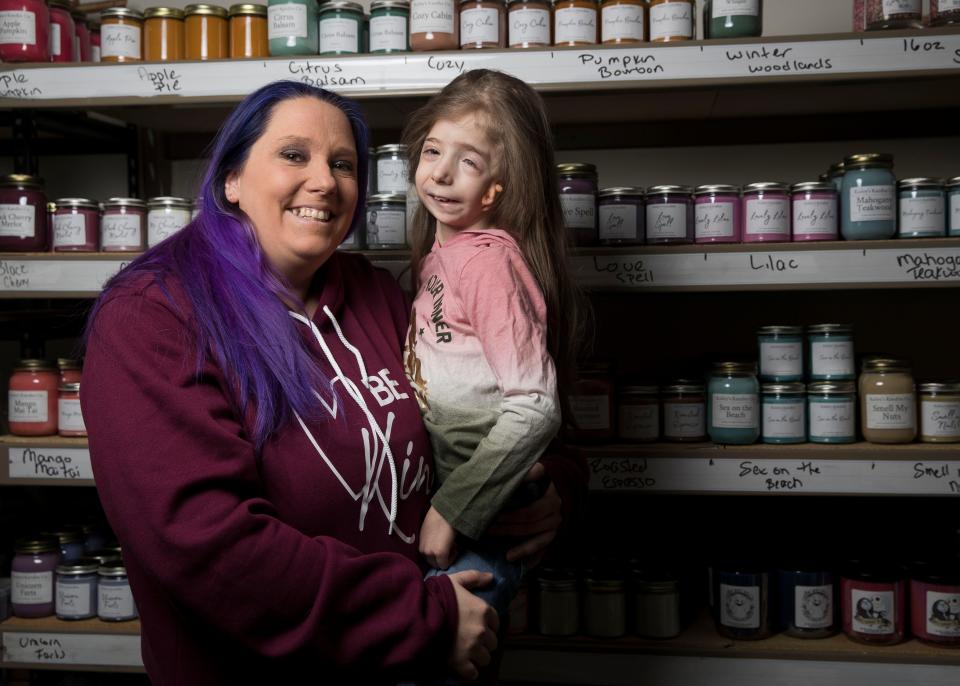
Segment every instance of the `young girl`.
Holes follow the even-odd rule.
[[[556,367],[569,371],[580,326],[578,299],[566,266],[566,247],[549,125],[541,97],[522,81],[500,72],[474,69],[458,77],[410,118],[403,136],[410,152],[410,170],[421,203],[414,218],[413,268],[415,297],[405,353],[407,374],[416,392],[433,447],[438,485],[420,532],[419,550],[437,570],[477,569],[494,572],[495,585],[478,593],[503,616],[521,580],[520,564],[505,560],[506,544],[483,538],[487,527],[504,508],[560,427],[564,379],[558,384]]]

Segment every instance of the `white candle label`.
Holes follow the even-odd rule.
[[[355,231],[345,238],[340,244],[337,248],[343,250],[357,248],[357,232]]]
[[[609,397],[605,395],[577,395],[569,397],[570,406],[575,422],[576,428],[582,430],[610,430],[610,416]]]
[[[764,200],[746,200],[746,233],[751,235],[764,234],[777,234],[786,237],[790,234],[790,222],[788,200]]]
[[[31,205],[7,204],[0,204],[0,236],[24,238],[30,238],[35,237],[35,206]]]
[[[85,431],[85,426],[81,411],[80,399],[59,399],[58,404],[58,409],[59,419],[58,426],[60,430],[75,431]]]
[[[845,376],[851,378],[855,375],[853,341],[825,341],[825,342],[811,342],[811,376],[816,377],[840,377]]]
[[[926,630],[928,634],[947,637],[960,637],[960,594],[955,594],[927,591],[926,596]]]
[[[546,45],[550,44],[550,14],[548,10],[526,9],[514,10],[509,13],[509,43],[511,47],[526,44],[539,44]]]
[[[142,244],[141,227],[141,217],[137,215],[123,214],[104,215],[101,223],[103,247],[121,247],[138,246]]]
[[[613,5],[602,9],[601,41],[605,42],[612,40],[628,40],[643,41],[645,37],[644,24],[644,9],[638,5]]]
[[[370,18],[370,52],[393,50],[391,51],[406,51],[407,37],[407,18],[400,16],[382,16]]]
[[[411,34],[416,34],[429,32],[453,34],[455,30],[454,18],[455,10],[453,0],[413,0],[411,7]]]
[[[837,199],[795,200],[793,204],[793,235],[811,235],[836,236],[838,231],[838,222]]]
[[[596,227],[596,203],[595,196],[591,194],[573,194],[567,193],[559,195],[563,212],[565,228],[583,228],[592,229]]]
[[[895,190],[893,186],[885,185],[869,186],[854,187],[850,189],[850,202],[849,206],[850,218],[852,222],[871,221],[893,221],[895,217]]]
[[[805,411],[805,405],[803,401],[792,403],[764,403],[763,409],[762,436],[772,438],[806,438]]]
[[[499,22],[499,13],[498,9],[476,8],[461,11],[460,18],[460,37],[461,45],[468,45],[476,43],[498,43],[500,39]]]
[[[867,429],[914,429],[916,425],[915,397],[911,394],[867,394],[866,401]]]
[[[319,22],[319,47],[321,53],[333,52],[352,53],[359,53],[359,37],[358,33],[359,23],[355,20],[334,18],[335,19],[324,19]]]
[[[664,433],[666,437],[681,438],[695,438],[702,437],[706,434],[704,408],[703,403],[664,403]]]
[[[860,633],[880,635],[891,634],[895,633],[895,616],[894,591],[870,591],[854,589],[851,592],[851,602],[853,610],[852,625],[853,631]]]
[[[692,4],[685,2],[667,2],[650,8],[650,41],[676,37],[693,38],[693,25]]]
[[[648,239],[667,238],[685,238],[687,234],[687,216],[688,210],[686,204],[670,203],[648,205],[646,210],[647,220],[646,224]]]
[[[760,0],[714,0],[712,7],[712,14],[714,18],[729,16],[758,16]]]
[[[960,0],[940,0],[939,5],[939,11],[941,14],[945,12],[960,10]]]
[[[803,373],[802,342],[760,342],[760,375],[766,377],[800,377]]]
[[[52,56],[61,56],[61,27],[59,23],[51,22],[49,26],[50,28],[50,51]]]
[[[86,243],[86,234],[85,217],[81,214],[67,214],[63,215],[55,215],[53,220],[54,228],[54,239],[53,243],[54,247],[82,246]]]
[[[286,3],[268,6],[268,39],[285,38],[306,38],[308,35],[307,8],[306,4],[294,3]]]
[[[734,211],[733,204],[728,202],[719,202],[717,203],[703,203],[696,205],[695,213],[696,221],[696,238],[703,238],[734,237]]]
[[[883,0],[883,10],[886,15],[908,13],[921,13],[922,7],[922,0]]]
[[[106,586],[101,583],[98,589],[98,615],[103,618],[113,618],[117,619],[128,618],[136,615],[133,597],[129,585],[119,586]]]
[[[368,245],[382,244],[406,247],[406,211],[392,210],[369,210],[367,217],[367,239]]]
[[[33,12],[17,10],[11,11],[0,11],[0,44],[11,44],[36,45],[36,16]]]
[[[114,24],[101,25],[101,48],[103,56],[121,57],[141,60],[141,30],[135,26]]]
[[[631,440],[656,440],[659,435],[659,408],[657,404],[649,405],[621,405],[619,413],[619,433],[621,438]]]
[[[833,589],[832,585],[816,586],[799,586],[795,586],[795,623],[798,628],[807,629],[818,629],[829,628],[833,623]]]
[[[720,604],[721,624],[728,627],[739,628],[758,629],[761,624],[761,607],[760,588],[756,586],[734,586],[720,583]]]
[[[24,572],[12,571],[11,576],[11,602],[18,604],[39,604],[50,603],[54,600],[53,591],[53,572]]]
[[[595,43],[597,39],[596,27],[597,13],[595,9],[575,8],[556,9],[555,18],[555,45],[575,42],[588,43]]]
[[[92,45],[91,50],[92,62],[96,63],[101,62],[101,47],[98,45]]]
[[[408,173],[409,169],[407,160],[401,159],[384,159],[377,162],[377,191],[380,193],[406,193],[408,188]]]
[[[950,197],[950,208],[951,215],[950,226],[950,230],[954,232],[960,230],[960,193],[953,193]]]
[[[809,405],[810,413],[810,427],[809,434],[811,438],[844,438],[848,439],[855,436],[854,401],[811,401]]]
[[[148,245],[152,247],[180,230],[190,222],[190,210],[183,210],[174,209],[170,210],[158,210],[150,211],[148,215]]]
[[[91,605],[91,583],[72,583],[60,581],[56,585],[56,601],[55,610],[58,615],[72,616],[87,616],[95,613]]]
[[[960,436],[960,402],[921,401],[921,432],[922,436],[939,437],[950,437],[955,438]]]
[[[758,428],[757,413],[757,396],[753,394],[717,394],[712,395],[712,426],[716,428],[747,429],[754,429]]]
[[[8,394],[9,422],[44,423],[48,421],[48,391],[21,391],[9,390]]]
[[[915,233],[926,233],[934,235],[943,235],[945,231],[945,202],[943,196],[938,197],[918,198],[905,198],[900,200],[900,214],[899,231],[900,235]]]
[[[637,205],[600,205],[599,210],[599,240],[638,240],[637,221]]]

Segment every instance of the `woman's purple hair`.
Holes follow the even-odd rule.
[[[365,208],[369,133],[359,106],[335,93],[294,81],[275,81],[250,94],[233,110],[211,143],[209,164],[198,194],[201,199],[200,214],[186,227],[143,254],[108,282],[88,317],[85,341],[90,337],[99,308],[114,290],[140,282],[147,273],[171,299],[165,281],[168,276],[178,282],[193,308],[190,318],[196,323],[197,374],[209,354],[228,380],[236,409],[244,419],[253,409],[252,439],[258,451],[276,430],[291,420],[294,411],[304,417],[318,417],[315,389],[328,397],[333,390],[309,352],[286,303],[301,302],[285,280],[270,265],[245,214],[225,197],[225,181],[231,172],[241,170],[253,145],[264,133],[276,105],[291,98],[312,97],[339,108],[349,121],[357,151],[358,198],[350,233],[358,228]]]

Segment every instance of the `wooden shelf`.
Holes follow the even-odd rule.
[[[5,435],[0,437],[0,485],[86,486],[94,486],[87,439],[55,436],[39,437],[25,437]]]
[[[0,622],[0,643],[3,647],[0,668],[54,669],[121,672],[144,672],[140,652],[140,622],[136,620],[127,622],[106,622],[96,619],[73,621],[64,621],[51,617],[35,619],[14,618]]]

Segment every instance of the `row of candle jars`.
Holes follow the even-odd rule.
[[[80,390],[81,364],[77,359],[59,358],[56,366],[49,361],[37,359],[23,359],[18,362],[9,380],[8,395],[8,426],[11,434],[21,436],[41,436],[58,435],[72,437],[83,437],[87,435],[80,405]]]
[[[101,42],[100,23],[88,20],[84,13],[76,11],[75,4],[64,0],[19,0],[13,3],[7,2],[2,5],[2,30],[0,34],[0,62],[99,62],[101,58]]]
[[[924,25],[922,12],[923,6],[922,0],[853,0],[853,30],[860,32],[869,30],[906,29],[920,28]],[[960,23],[960,0],[930,0],[930,11],[927,19],[930,26],[943,26]]]

